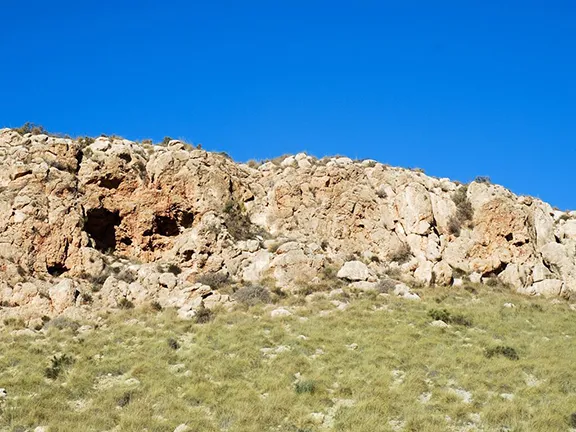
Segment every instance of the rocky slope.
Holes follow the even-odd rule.
[[[329,282],[335,275],[355,289],[374,290],[386,276],[414,284],[460,285],[465,278],[490,285],[496,278],[523,293],[550,296],[567,295],[576,290],[576,212],[564,213],[535,198],[514,195],[503,187],[480,180],[467,185],[427,176],[420,172],[391,167],[372,161],[355,161],[342,157],[318,159],[302,154],[260,164],[236,164],[225,155],[211,153],[178,141],[156,146],[107,137],[75,140],[4,129],[0,130],[0,265],[0,317],[19,317],[31,325],[40,325],[42,317],[59,315],[82,316],[100,310],[145,303],[178,308],[180,316],[191,317],[199,307],[230,303],[231,298],[215,289],[223,279],[244,283],[265,283],[287,291]],[[408,293],[396,285],[398,293]]]

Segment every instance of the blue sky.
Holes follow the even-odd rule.
[[[117,134],[131,139],[177,137],[203,144],[204,148],[227,152],[237,160],[260,159],[302,151],[316,155],[341,154],[356,158],[372,158],[397,166],[422,168],[431,175],[469,181],[478,176],[487,176],[517,193],[533,195],[563,209],[576,209],[576,8],[575,1],[336,1],[116,1],[2,0],[0,42],[0,126],[17,126],[30,120],[52,131],[76,135]]]

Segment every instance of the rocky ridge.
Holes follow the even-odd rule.
[[[193,317],[199,308],[231,304],[230,294],[218,289],[223,282],[266,284],[286,292],[344,280],[346,289],[375,290],[388,285],[399,295],[415,298],[403,283],[425,285],[462,285],[465,281],[506,284],[522,294],[569,297],[576,289],[576,212],[561,212],[538,199],[514,194],[481,178],[465,186],[446,179],[433,178],[415,170],[390,167],[372,160],[354,161],[345,157],[315,158],[302,153],[259,164],[238,164],[225,155],[209,152],[174,139],[162,145],[143,144],[112,137],[72,139],[0,128],[0,239],[0,317],[22,319],[30,326],[40,325],[43,318],[63,315],[80,318],[102,310],[145,304],[177,308],[181,317]]]

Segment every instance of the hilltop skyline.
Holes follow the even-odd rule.
[[[576,209],[576,200],[568,188],[576,182],[573,165],[576,160],[576,87],[574,80],[576,62],[571,55],[576,38],[573,24],[576,7],[568,2],[556,2],[551,6],[510,2],[431,5],[420,1],[410,6],[371,2],[350,6],[318,1],[273,5],[264,2],[234,3],[171,2],[167,4],[102,1],[95,8],[69,1],[32,2],[4,6],[5,24],[0,30],[0,45],[8,62],[0,71],[3,102],[0,106],[0,127],[17,127],[28,121],[43,125],[49,131],[78,135],[116,134],[134,140],[149,138],[160,142],[164,136],[183,138],[211,150],[228,152],[235,160],[263,159],[303,151],[316,156],[340,154],[354,158],[369,158],[396,166],[421,168],[429,175],[467,182],[484,175],[516,193],[534,196],[562,209]]]

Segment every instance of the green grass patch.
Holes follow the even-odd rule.
[[[0,386],[6,389],[7,397],[0,400],[0,430],[32,430],[38,426],[48,426],[50,431],[171,431],[185,422],[193,431],[270,431],[433,431],[462,430],[474,423],[479,430],[545,431],[566,430],[576,422],[576,374],[575,313],[566,304],[519,296],[506,291],[478,288],[475,293],[452,289],[419,289],[423,301],[406,301],[390,295],[353,296],[342,298],[349,306],[340,309],[327,297],[303,303],[288,297],[273,305],[261,303],[188,321],[179,320],[174,310],[128,309],[107,316],[96,323],[78,323],[94,327],[90,330],[73,325],[52,325],[30,336],[11,323],[0,330]],[[294,315],[273,319],[269,312],[280,305],[290,309]],[[436,318],[456,324],[446,328],[429,326]],[[514,303],[515,308],[505,308],[503,303]]]

